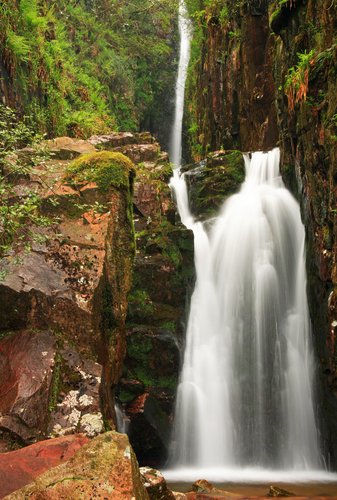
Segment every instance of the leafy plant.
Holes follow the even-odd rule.
[[[298,61],[297,65],[290,68],[286,77],[284,88],[285,93],[288,99],[288,108],[290,112],[293,112],[295,105],[298,103],[306,100],[309,83],[309,72],[310,68],[314,63],[314,50],[309,51],[311,52],[297,53]]]
[[[9,156],[16,148],[20,148],[32,144],[41,137],[35,133],[31,126],[28,125],[29,117],[24,117],[21,121],[12,109],[0,104],[0,168],[3,172],[0,176],[0,256],[7,252],[14,242],[19,245],[30,247],[30,242],[34,240],[34,235],[31,229],[32,225],[45,227],[49,226],[52,222],[49,218],[39,214],[39,207],[41,203],[40,197],[33,190],[27,190],[25,194],[20,196],[15,195],[11,182],[18,177],[28,175],[32,164],[41,161],[45,154],[44,148],[36,147],[36,155],[32,155],[30,160],[31,164],[22,163],[15,158],[8,160]]]
[[[137,130],[143,121],[149,121],[162,107],[164,98],[174,86],[175,70],[173,34],[176,22],[177,0],[122,0],[118,2],[114,0],[61,0],[57,2],[47,2],[40,0],[8,0],[0,3],[0,56],[4,67],[10,76],[10,84],[20,99],[20,106],[26,114],[31,115],[35,128],[52,136],[65,134],[82,137],[118,129]]]

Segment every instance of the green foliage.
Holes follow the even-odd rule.
[[[288,98],[288,108],[291,113],[294,109],[295,105],[299,102],[305,101],[306,99],[309,83],[309,69],[314,63],[314,50],[309,51],[311,52],[297,53],[298,61],[297,65],[290,68],[286,77],[284,85],[284,91]]]
[[[16,196],[13,190],[12,182],[23,176],[26,177],[35,161],[40,161],[43,151],[35,146],[36,154],[31,156],[29,165],[25,162],[21,162],[13,158],[9,160],[11,154],[15,149],[34,144],[33,142],[41,139],[28,124],[29,117],[19,120],[12,108],[0,105],[0,256],[7,252],[13,243],[23,246],[28,250],[32,241],[36,238],[32,226],[46,227],[50,225],[52,221],[38,212],[42,200],[33,190],[27,190],[24,195]]]
[[[0,4],[0,59],[9,76],[8,84],[21,97],[17,107],[33,116],[36,128],[52,136],[59,135],[87,136],[94,133],[117,129],[137,130],[145,116],[152,113],[161,103],[161,99],[172,83],[169,77],[174,75],[174,46],[172,36],[176,22],[177,0],[135,0],[131,3],[126,0],[62,0],[51,3],[45,0],[8,0]]]
[[[12,151],[16,148],[21,148],[31,143],[37,137],[32,127],[28,124],[29,118],[25,117],[21,120],[18,119],[14,110],[4,105],[0,104],[0,162],[4,156]]]
[[[149,316],[153,314],[154,310],[154,306],[151,299],[149,295],[146,291],[137,288],[133,288],[129,295],[128,300],[129,303],[128,310],[129,317],[133,318],[133,317],[142,315]]]
[[[105,151],[86,154],[81,156],[70,164],[67,171],[67,177],[69,182],[73,184],[93,182],[97,183],[100,190],[107,191],[111,187],[126,189],[130,189],[130,176],[133,175],[133,164],[127,157],[120,153]]]

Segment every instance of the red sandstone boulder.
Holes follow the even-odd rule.
[[[16,435],[22,440],[27,442],[36,437],[46,429],[48,417],[49,394],[56,350],[55,345],[55,337],[47,331],[38,334],[24,331],[7,337],[0,341],[0,428]]]
[[[39,475],[63,462],[68,460],[85,444],[90,440],[86,437],[79,434],[40,442],[19,450],[13,451],[8,453],[0,454],[0,498],[1,498],[28,484]]]
[[[31,484],[11,494],[6,498],[14,500],[21,500],[26,497],[33,500],[54,499],[74,499],[81,498],[86,499],[99,498],[125,500],[135,499],[140,500],[148,500],[149,498],[142,482],[136,458],[126,435],[110,432],[97,437],[84,446],[72,457],[66,462],[54,467],[35,479]]]
[[[0,425],[1,451],[7,451],[14,441],[27,444],[44,436],[50,435],[54,436],[74,433],[80,431],[91,437],[103,431],[103,422],[100,406],[99,390],[102,366],[84,357],[73,347],[67,346],[65,339],[60,346],[60,338],[52,331],[33,331],[25,330],[10,334],[0,341]]]

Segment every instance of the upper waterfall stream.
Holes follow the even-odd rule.
[[[239,192],[226,201],[211,230],[207,232],[202,223],[195,221],[190,211],[186,183],[180,172],[182,152],[182,127],[185,84],[190,51],[191,29],[184,0],[179,4],[180,59],[176,90],[176,110],[172,136],[170,156],[175,168],[170,185],[174,191],[178,209],[183,224],[194,232],[196,283],[191,302],[182,371],[178,388],[171,450],[169,464],[172,469],[165,474],[170,479],[194,479],[203,472],[208,479],[242,479],[241,470],[246,471],[244,480],[267,479],[269,471],[287,471],[286,476],[290,481],[293,476],[311,481],[315,476],[326,478],[315,414],[314,366],[306,291],[306,277],[304,252],[305,234],[298,204],[284,186],[279,173],[279,152],[277,148],[267,153],[258,152],[245,156],[246,178]],[[255,476],[256,468],[263,470],[263,476]]]

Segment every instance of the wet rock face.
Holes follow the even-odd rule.
[[[201,144],[202,153],[226,148],[247,151],[274,147],[278,138],[276,115],[274,103],[275,89],[271,71],[273,52],[273,36],[269,31],[268,2],[256,0],[252,2],[235,3],[226,1],[221,3],[221,11],[219,6],[206,6],[205,23],[199,33],[201,58],[194,67],[194,79],[188,88],[189,98],[192,102],[190,120],[193,124],[196,144]]]
[[[217,214],[227,197],[238,191],[245,177],[244,160],[241,151],[219,151],[208,154],[205,160],[197,164],[186,167],[184,166],[185,176],[188,186],[190,208],[194,216],[201,220],[206,220],[213,217]]]
[[[143,485],[135,455],[126,436],[112,432],[108,432],[97,437],[84,446],[72,457],[65,462],[49,470],[37,478],[32,483],[8,496],[9,499],[20,499],[28,497],[34,499],[83,498],[111,498],[148,500],[149,497]]]
[[[42,332],[38,334],[33,334],[27,330],[17,334],[13,334],[0,341],[0,428],[16,435],[25,443],[39,436],[48,425],[49,393],[56,350],[55,339],[49,332]]]
[[[134,189],[134,220],[136,235],[136,252],[133,277],[133,285],[128,298],[129,302],[127,318],[126,354],[122,375],[116,391],[118,405],[122,409],[129,424],[128,433],[133,447],[141,464],[157,466],[165,462],[167,455],[174,400],[180,367],[180,348],[183,339],[187,292],[192,288],[194,277],[193,254],[193,236],[179,222],[167,183],[172,173],[167,161],[167,157],[161,154],[156,162],[145,161],[137,167]]]
[[[104,430],[99,394],[102,366],[87,358],[53,331],[24,330],[9,334],[0,341],[0,441],[2,441],[2,452],[14,446],[26,444],[47,436],[65,435],[81,431],[91,438]]]

